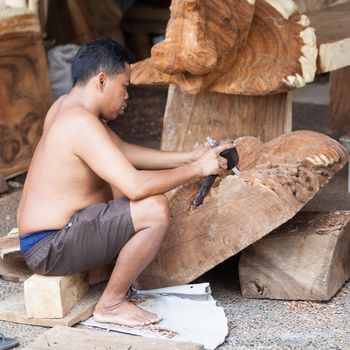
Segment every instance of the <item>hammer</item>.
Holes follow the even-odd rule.
[[[195,199],[194,204],[195,209],[202,204],[205,197],[208,193],[218,175],[210,175],[205,178]],[[239,162],[239,158],[238,153],[236,147],[233,148],[225,150],[219,154],[228,160],[227,166],[227,170],[232,170],[236,175],[240,172],[236,166]],[[219,145],[219,140],[214,140],[207,136],[207,141],[211,147],[215,147]]]

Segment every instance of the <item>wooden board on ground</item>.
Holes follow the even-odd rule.
[[[307,13],[311,23],[311,26],[315,28],[317,41],[317,45],[319,50],[318,56],[317,69],[318,73],[330,72],[350,65],[350,2],[331,7],[326,9]]]
[[[30,318],[26,316],[24,294],[20,293],[12,296],[0,302],[0,320],[10,322],[32,325],[52,327],[56,325],[71,326],[81,321],[86,319],[92,315],[95,306],[100,297],[105,286],[103,283],[98,285],[92,286],[88,292],[74,307],[64,318],[58,319],[40,319]]]
[[[108,333],[99,331],[94,331],[90,329],[83,329],[71,328],[60,326],[55,326],[55,327],[41,334],[33,343],[28,345],[24,350],[42,350],[46,349],[59,350],[76,350],[80,349],[89,350],[103,349],[124,350],[128,349],[137,350],[166,350],[170,349],[177,350],[199,350],[203,349],[203,345],[195,343],[185,342],[181,342],[169,340],[151,338],[147,338],[113,332]]]
[[[350,211],[319,212],[301,212],[287,223],[243,251],[240,259],[239,268],[240,281],[243,296],[250,298],[260,298],[298,300],[307,300],[328,301],[350,277]]]
[[[12,257],[5,257],[4,259],[0,259],[0,274],[1,278],[7,281],[16,282],[23,282],[27,279],[33,274],[28,268],[25,262]]]

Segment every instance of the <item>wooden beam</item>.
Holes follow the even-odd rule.
[[[202,350],[204,345],[190,342],[183,342],[161,339],[140,337],[114,332],[108,332],[94,331],[90,329],[83,329],[71,328],[59,326],[55,327],[43,333],[32,343],[27,346],[24,350],[42,350],[46,349],[57,350],[67,349],[74,350],[78,350],[82,349],[87,350],[105,349],[122,350],[130,349],[135,350],[166,350],[170,349],[179,350]]]
[[[350,133],[350,70],[350,66],[331,72],[330,79],[330,94],[331,124],[332,129],[338,137]],[[350,46],[348,54],[350,57]]]
[[[90,289],[84,273],[76,273],[76,274],[63,276],[44,276],[36,274],[33,275],[24,282],[24,292],[27,317],[38,318],[63,318],[86,293]]]
[[[88,318],[92,315],[94,308],[101,296],[105,285],[98,284],[91,287],[87,293],[73,308],[65,317],[56,319],[48,318],[36,318],[28,317],[26,313],[24,294],[21,293],[11,296],[0,302],[0,320],[8,322],[48,327],[53,327],[56,325],[71,326],[79,322]]]
[[[240,257],[239,269],[240,283],[243,296],[249,298],[261,298],[295,300],[306,300],[327,301],[335,294],[350,277],[350,211],[336,211],[319,213],[302,212],[267,236],[245,249]]]

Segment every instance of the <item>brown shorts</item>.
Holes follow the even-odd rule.
[[[76,213],[69,222],[66,227],[44,238],[37,243],[29,250],[24,255],[26,263],[30,270],[39,274],[46,275],[64,275],[87,271],[106,265],[114,260],[126,242],[133,236],[135,232],[130,212],[130,202],[127,198],[120,200],[113,200],[107,203],[102,203],[94,204]]]

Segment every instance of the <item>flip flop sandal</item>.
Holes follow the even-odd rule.
[[[19,341],[15,338],[6,337],[5,335],[0,332],[0,350],[10,349],[18,345],[19,343]]]

